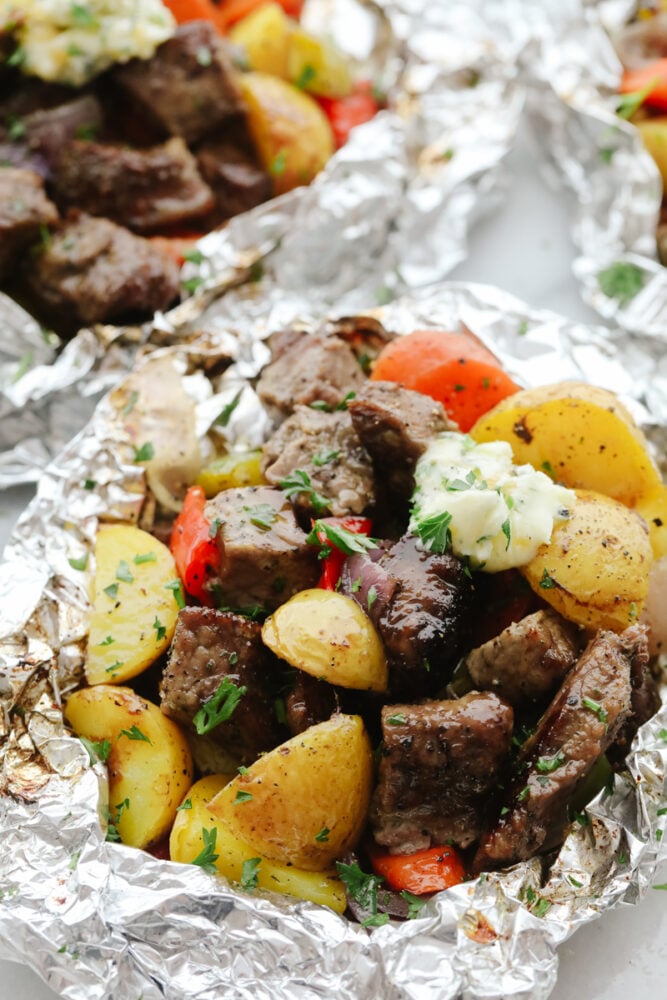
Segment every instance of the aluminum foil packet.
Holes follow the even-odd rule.
[[[325,908],[258,891],[245,893],[195,866],[158,861],[149,854],[106,841],[99,817],[108,805],[106,772],[63,727],[60,699],[82,680],[94,543],[98,521],[139,521],[147,500],[149,471],[135,461],[133,427],[124,401],[141,386],[144,417],[166,422],[164,437],[173,449],[174,421],[180,423],[179,447],[186,438],[205,442],[222,408],[237,400],[224,431],[228,445],[262,439],[269,427],[249,381],[269,356],[263,339],[280,311],[277,302],[256,302],[252,316],[241,299],[236,317],[228,295],[212,305],[196,327],[186,318],[177,342],[145,354],[125,381],[100,402],[89,424],[48,467],[39,481],[37,497],[19,520],[0,567],[0,956],[31,965],[54,989],[72,1000],[158,998],[278,998],[338,996],[344,999],[548,997],[557,977],[557,946],[579,927],[620,903],[639,900],[666,850],[667,687],[664,708],[638,732],[623,770],[572,827],[544,884],[538,859],[459,885],[431,899],[415,920],[366,929]],[[416,328],[469,329],[492,349],[517,379],[527,385],[571,378],[593,381],[617,392],[647,432],[661,455],[667,454],[667,379],[649,381],[645,375],[655,366],[656,340],[572,323],[553,314],[535,311],[503,292],[483,286],[447,282],[366,312],[363,319],[402,334]],[[306,329],[322,321],[311,313],[296,314],[298,301],[285,298],[285,308]],[[169,411],[154,385],[170,384]]]
[[[663,338],[667,327],[667,270],[657,259],[656,232],[662,195],[662,182],[655,163],[644,148],[638,130],[616,114],[622,69],[612,39],[619,40],[638,9],[652,6],[625,0],[544,0],[538,5],[527,3],[525,21],[532,39],[523,56],[528,92],[527,108],[535,128],[549,177],[575,195],[572,237],[578,253],[572,267],[586,302],[602,316],[628,330]]]
[[[514,138],[522,103],[515,44],[506,27],[502,0],[455,0],[441,5],[419,0],[307,0],[305,24],[322,35],[331,36],[352,61],[361,78],[371,78],[387,98],[388,108],[355,132],[311,186],[299,188],[239,217],[202,240],[203,264],[183,270],[184,288],[196,287],[195,308],[244,281],[255,279],[254,296],[281,298],[282,292],[307,294],[310,309],[323,313],[333,305],[351,309],[386,301],[402,291],[439,281],[465,256],[467,231],[477,216],[492,205],[502,161]],[[36,479],[50,457],[89,418],[94,400],[127,370],[139,344],[149,342],[156,326],[120,331],[103,327],[83,331],[57,355],[33,321],[5,296],[0,298],[0,487]],[[188,300],[163,320],[161,339],[180,325],[183,310],[193,312]]]

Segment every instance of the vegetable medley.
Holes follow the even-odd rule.
[[[189,470],[151,529],[108,523],[98,528],[86,686],[70,695],[64,712],[71,727],[109,771],[108,837],[220,874],[245,890],[270,889],[348,912],[368,926],[417,915],[427,897],[470,876],[555,850],[594,793],[612,780],[636,730],[659,706],[652,665],[664,639],[664,622],[650,610],[656,570],[664,572],[667,490],[638,427],[622,404],[608,391],[577,382],[521,390],[471,334],[419,331],[404,337],[346,324],[312,333],[290,328],[271,337],[272,359],[257,381],[256,392],[274,417],[275,430],[259,452],[222,454]],[[152,483],[161,444],[143,440],[134,451]],[[533,913],[549,908],[536,898]]]

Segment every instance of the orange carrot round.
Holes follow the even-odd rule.
[[[388,886],[395,891],[405,891],[418,895],[440,891],[462,882],[465,877],[465,871],[459,854],[454,847],[447,846],[430,848],[407,855],[391,855],[371,854],[371,862],[376,873],[384,877]]]
[[[462,431],[467,432],[481,415],[487,412],[503,399],[519,390],[519,386],[504,372],[492,353],[468,334],[427,330],[417,331],[393,341],[384,348],[377,360],[371,377],[375,380],[393,381],[440,401],[451,419],[455,420]]]

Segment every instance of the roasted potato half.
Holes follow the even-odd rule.
[[[151,535],[132,525],[101,525],[96,539],[95,554],[96,567],[85,673],[89,685],[105,684],[128,680],[145,670],[169,646],[175,630],[178,608],[173,592],[166,587],[177,578],[175,563],[167,547]]]
[[[541,546],[536,556],[521,570],[533,590],[566,618],[589,628],[622,631],[639,618],[648,590],[648,582],[653,558],[646,524],[636,512],[608,497],[590,491],[576,490],[577,499],[571,510],[570,519],[556,525],[550,543]]]
[[[210,811],[227,825],[235,836],[247,842],[256,854],[310,871],[323,871],[357,842],[364,827],[370,800],[372,776],[372,757],[370,743],[361,718],[357,716],[337,715],[329,720],[314,726],[266,754],[221,790],[209,804]]]
[[[329,590],[313,588],[298,593],[275,611],[266,621],[262,630],[263,641],[274,653],[292,666],[335,685],[359,690],[387,691],[388,668],[382,643],[371,621],[356,602],[348,596]]]
[[[585,383],[565,382],[521,391],[507,398],[477,421],[469,433],[478,442],[504,440],[510,443],[517,464],[530,463],[537,469],[546,471],[557,481],[569,487],[592,490],[613,498],[630,507],[636,506],[640,500],[661,486],[661,476],[647,449],[647,442],[628,411],[611,392]]]
[[[347,906],[344,888],[334,873],[305,871],[261,857],[246,843],[234,835],[228,826],[209,810],[208,803],[232,779],[233,775],[211,775],[201,779],[193,785],[177,814],[170,837],[170,856],[173,861],[189,863],[202,856],[205,847],[203,830],[211,837],[211,831],[215,831],[215,844],[212,851],[215,868],[231,882],[243,883],[245,863],[255,862],[251,869],[256,875],[256,887],[275,891],[329,907],[342,914]]]
[[[143,848],[158,841],[167,834],[176,815],[176,810],[193,779],[192,759],[186,739],[177,725],[163,714],[157,706],[141,698],[129,688],[103,685],[79,690],[70,695],[65,705],[65,718],[76,734],[96,743],[110,742],[107,762],[109,777],[109,822],[114,825],[122,842],[131,846]]]
[[[280,195],[300,185],[310,183],[325,165],[334,152],[334,141],[331,127],[324,113],[312,97],[279,78],[260,73],[251,72],[240,75],[239,83],[247,110],[248,127],[262,165],[272,177],[275,195]]]

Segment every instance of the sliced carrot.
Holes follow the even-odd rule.
[[[216,22],[222,31],[226,30],[259,7],[263,6],[271,0],[221,0],[217,7]],[[296,18],[300,16],[304,0],[277,0],[289,16]]]
[[[165,6],[170,10],[179,25],[194,20],[208,20],[215,24],[222,33],[225,24],[219,22],[220,13],[218,7],[210,0],[164,0]]]
[[[465,877],[465,870],[458,852],[451,845],[431,848],[407,855],[387,855],[371,852],[371,863],[376,873],[384,877],[389,888],[398,891],[405,891],[418,895],[440,891],[462,882]]]
[[[649,88],[643,102],[647,105],[656,109],[667,110],[667,58],[663,58],[638,68],[624,71],[620,89],[621,94],[638,93]]]
[[[472,336],[466,334],[427,330],[414,332],[406,336],[397,338],[385,347],[378,357],[371,376],[375,380],[393,381],[440,401],[451,419],[455,420],[462,431],[467,432],[481,416],[503,399],[519,390],[519,386],[503,371],[493,354]]]

